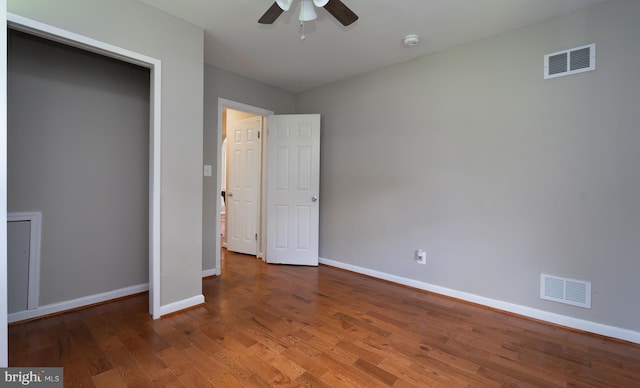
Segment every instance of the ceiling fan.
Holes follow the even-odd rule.
[[[358,16],[340,0],[301,0],[299,22],[315,20],[317,16],[314,7],[324,8],[342,24],[347,26],[358,20]],[[261,24],[272,24],[284,11],[288,11],[293,0],[276,0],[274,4],[270,7],[258,21]]]

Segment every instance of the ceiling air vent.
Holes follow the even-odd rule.
[[[544,60],[544,78],[547,79],[594,70],[596,69],[595,52],[595,44],[592,44],[551,54],[545,55]]]
[[[543,299],[571,305],[586,308],[591,308],[591,283],[589,282],[565,278],[543,274],[541,274],[540,289],[540,298]]]

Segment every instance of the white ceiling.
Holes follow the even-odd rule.
[[[282,14],[273,25],[261,25],[256,22],[275,0],[139,0],[205,29],[205,62],[210,64],[295,93],[367,72],[378,68],[405,61],[436,51],[514,29],[606,1],[600,0],[342,0],[347,5],[361,18],[349,27],[344,27],[323,9],[317,9],[318,20],[305,23],[306,40],[300,41],[297,0],[289,11]],[[403,47],[402,40],[407,33],[420,35],[421,45],[409,48]]]

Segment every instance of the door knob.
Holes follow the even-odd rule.
[[[232,192],[228,192],[227,195],[228,197],[232,197],[233,195],[233,193]]]
[[[314,196],[311,198],[312,202],[315,202],[319,199],[315,196]]]

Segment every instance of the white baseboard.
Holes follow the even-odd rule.
[[[202,271],[202,277],[204,278],[212,276],[217,276],[218,274],[217,269],[213,268],[214,269],[207,269]]]
[[[574,329],[640,344],[640,332],[562,315],[511,303],[492,299],[431,284],[401,277],[325,258],[320,258],[319,263],[380,279],[422,290],[431,292],[493,308],[499,310],[563,326]]]
[[[139,285],[127,287],[120,289],[61,302],[38,307],[34,309],[8,314],[8,323],[16,322],[48,315],[94,304],[103,302],[114,299],[132,295],[148,291],[149,287],[148,283]]]
[[[205,301],[204,295],[196,295],[196,296],[175,302],[160,306],[160,311],[159,316],[170,314],[178,311],[196,306],[204,303]]]

